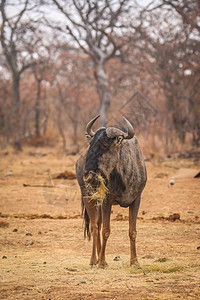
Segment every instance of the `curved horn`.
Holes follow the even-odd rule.
[[[127,129],[127,133],[123,131],[120,129],[113,127],[109,127],[106,129],[106,133],[109,138],[113,138],[119,136],[123,136],[124,139],[132,139],[134,136],[134,131],[133,127],[129,121],[124,117],[123,117],[126,123]]]
[[[86,129],[87,133],[92,137],[93,137],[95,133],[93,132],[92,127],[95,122],[100,116],[99,114],[98,116],[97,116],[94,118],[87,124]]]
[[[127,136],[124,137],[124,139],[132,139],[134,136],[134,129],[130,122],[124,117],[123,118],[126,123],[126,127],[127,125],[128,132]]]

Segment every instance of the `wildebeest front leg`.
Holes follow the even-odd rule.
[[[104,268],[107,264],[105,260],[105,252],[107,240],[110,234],[110,220],[111,206],[108,200],[104,200],[102,204],[102,221],[103,225],[102,232],[102,245],[99,257],[98,267],[100,267]]]
[[[140,194],[131,205],[129,208],[129,228],[130,246],[130,265],[137,264],[138,264],[136,252],[136,233],[137,235],[136,228],[136,221],[139,208],[141,196]]]
[[[98,257],[99,257],[101,249],[101,241],[100,234],[101,228],[102,218],[101,207],[102,206],[98,205],[97,210],[97,224],[98,228],[97,243],[97,251]]]
[[[90,265],[92,266],[97,264],[98,262],[96,254],[97,249],[98,235],[97,215],[97,212],[96,203],[92,201],[85,201],[85,203],[86,209],[90,219],[91,225],[91,232],[93,241],[92,252],[90,261]]]

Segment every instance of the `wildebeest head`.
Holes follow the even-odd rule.
[[[90,146],[87,154],[85,166],[85,171],[84,178],[85,182],[92,184],[96,184],[98,179],[98,174],[100,174],[109,182],[110,175],[115,168],[119,160],[120,150],[121,145],[124,140],[133,138],[134,134],[134,130],[132,126],[129,121],[125,117],[124,119],[126,123],[127,129],[127,133],[115,127],[101,128],[96,131],[96,133],[93,132],[92,127],[94,123],[99,117],[98,115],[88,123],[86,127],[87,132],[90,139]]]

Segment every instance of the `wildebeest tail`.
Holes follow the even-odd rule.
[[[82,212],[84,215],[84,238],[88,237],[89,241],[91,239],[90,224],[90,220],[86,209],[84,204],[83,197],[82,198]]]
[[[90,220],[86,209],[85,208],[84,215],[85,222],[84,235],[85,239],[86,237],[87,236],[90,241],[91,237],[90,226],[89,227],[90,223]]]

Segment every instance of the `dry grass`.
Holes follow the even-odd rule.
[[[98,185],[95,189],[90,183],[86,184],[86,188],[88,192],[88,196],[90,201],[94,201],[99,205],[101,205],[102,202],[106,197],[108,190],[108,189],[105,184],[105,180],[100,174],[96,174],[97,176],[98,181]]]
[[[141,265],[139,267],[135,266],[131,267],[130,272],[132,274],[137,274],[144,273],[142,274],[165,273],[173,273],[183,271],[188,271],[195,272],[200,271],[200,263],[196,263],[188,262],[180,260],[168,260],[164,262],[147,262],[143,261]]]

